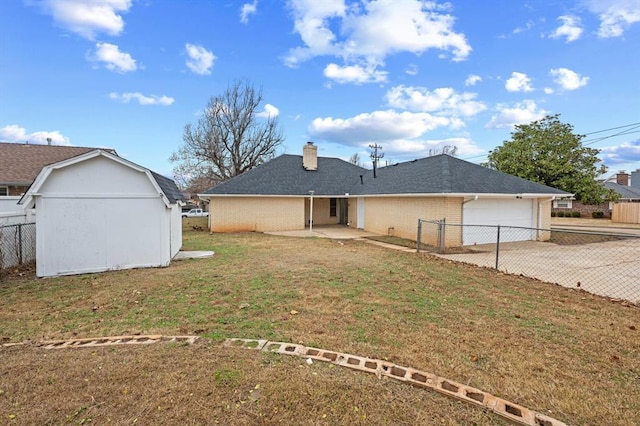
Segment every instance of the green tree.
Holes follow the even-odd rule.
[[[585,136],[573,133],[573,125],[562,123],[559,119],[559,113],[528,124],[517,125],[511,135],[513,140],[504,141],[503,145],[490,152],[486,166],[490,168],[575,194],[577,199],[587,204],[597,204],[607,200],[616,200],[616,194],[597,181],[597,177],[607,172],[606,165],[598,164],[602,161],[597,156],[600,150],[583,146],[582,141]]]
[[[176,164],[174,168],[174,178],[182,187],[197,193],[251,169],[273,158],[277,148],[284,140],[276,116],[259,111],[263,98],[262,91],[255,89],[247,80],[237,80],[220,95],[211,97],[207,106],[195,125],[186,124],[183,134],[183,145],[171,155],[170,161]]]

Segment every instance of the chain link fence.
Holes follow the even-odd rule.
[[[417,251],[426,251],[447,259],[496,269],[510,274],[521,275],[572,288],[579,288],[594,294],[626,300],[640,305],[640,236],[622,231],[609,233],[567,230],[483,225],[448,224],[445,220],[435,221],[418,220]]]
[[[0,275],[4,273],[9,268],[28,263],[34,262],[36,258],[36,223],[25,223],[23,224],[16,224],[0,226]]]

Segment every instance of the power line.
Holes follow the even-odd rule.
[[[596,131],[584,134],[584,136],[587,136],[592,134],[601,133],[609,131],[633,126],[640,125],[640,122],[636,122],[638,123],[634,123],[626,125],[615,127],[603,130]]]
[[[640,133],[640,130],[635,130],[640,128],[640,122],[639,122],[629,124],[610,128],[602,130],[595,131],[584,134],[585,136],[621,129],[627,129],[620,132],[616,133],[612,135],[605,136],[594,139],[582,141],[582,146],[592,145],[601,141],[618,136],[622,136],[630,134]],[[463,158],[461,159],[467,160],[471,160],[473,159],[487,157],[489,154],[482,154]],[[627,128],[632,127],[629,129]]]
[[[583,141],[583,145],[591,145],[601,141],[604,140],[614,137],[619,136],[630,134],[639,133],[640,131],[640,130],[634,130],[640,128],[640,125],[631,128],[615,134],[598,138],[591,140]]]

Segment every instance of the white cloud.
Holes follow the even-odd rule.
[[[510,92],[529,92],[534,90],[531,84],[531,80],[526,74],[518,72],[513,72],[510,78],[506,80],[505,85],[506,90]]]
[[[110,99],[119,101],[123,103],[129,103],[133,100],[137,101],[141,105],[155,105],[168,106],[174,103],[175,99],[171,97],[166,96],[148,95],[144,95],[139,92],[127,92],[120,94],[112,92],[108,95]]]
[[[39,3],[46,13],[51,15],[57,25],[92,41],[98,33],[105,33],[112,36],[116,36],[121,33],[124,27],[124,21],[121,15],[129,10],[132,4],[132,0],[94,0],[88,1],[66,0],[45,0]]]
[[[567,90],[575,90],[586,85],[589,79],[588,77],[583,77],[573,71],[566,68],[559,68],[557,69],[551,69],[549,73],[554,78],[554,82],[558,84],[562,89]]]
[[[40,131],[31,133],[27,133],[26,129],[14,124],[0,128],[0,139],[9,142],[28,142],[34,144],[48,144],[47,138],[51,138],[51,144],[54,145],[71,146],[70,139],[62,134],[58,131]]]
[[[426,157],[432,152],[438,151],[447,146],[454,146],[458,148],[458,155],[471,155],[483,153],[483,149],[479,147],[468,137],[453,137],[455,138],[435,139],[421,139],[411,140],[401,139],[388,142],[385,142],[384,149],[385,154],[391,157],[403,160]]]
[[[358,64],[378,65],[383,63],[386,56],[401,52],[408,52],[418,55],[430,49],[434,49],[449,53],[454,61],[465,60],[472,50],[463,33],[454,32],[454,18],[449,14],[450,4],[439,5],[435,2],[416,0],[405,0],[401,2],[389,0],[360,1],[346,6],[344,0],[290,0],[289,4],[292,10],[294,19],[294,29],[301,37],[303,45],[290,50],[285,58],[285,65],[295,66],[314,57],[327,55],[341,58],[345,61],[345,65]]]
[[[549,95],[554,93],[555,92],[553,88],[549,87],[546,87],[543,89],[544,93]]]
[[[129,53],[123,52],[120,51],[118,46],[110,43],[96,43],[96,49],[93,55],[89,57],[90,60],[103,63],[108,70],[120,73],[130,72],[134,71],[138,68],[136,62]]]
[[[552,38],[557,38],[566,37],[566,43],[571,42],[579,39],[583,32],[580,18],[575,16],[569,15],[564,15],[557,18],[557,20],[561,21],[562,25],[555,30],[550,36]]]
[[[410,64],[405,70],[405,73],[409,75],[417,75],[418,73],[418,66],[414,64]]]
[[[526,32],[530,30],[535,26],[535,22],[531,21],[527,21],[527,22],[524,26],[515,28],[512,32],[512,34],[518,34]]]
[[[267,103],[264,107],[263,111],[256,114],[256,116],[266,118],[272,117],[277,117],[280,113],[278,108],[272,105]]]
[[[587,0],[587,7],[591,13],[597,14],[600,20],[600,25],[598,33],[599,37],[603,38],[620,37],[632,24],[640,22],[640,2],[637,0]]]
[[[360,65],[342,66],[332,63],[331,63],[324,68],[324,76],[341,84],[350,83],[360,84],[367,83],[378,83],[386,81],[388,72],[379,70],[373,65],[368,65],[364,67]]]
[[[470,74],[465,81],[465,85],[468,86],[473,86],[480,82],[482,82],[482,78],[480,76],[472,74]]]
[[[401,139],[415,139],[427,132],[442,127],[452,126],[456,127],[460,124],[459,120],[436,116],[423,112],[419,113],[407,112],[398,112],[391,110],[368,112],[347,119],[321,118],[314,119],[308,129],[311,135],[320,139],[352,146],[358,146],[362,143],[373,141],[383,142]]]
[[[185,48],[189,58],[186,63],[187,67],[193,72],[200,75],[207,75],[211,74],[211,69],[216,58],[212,52],[207,50],[202,46],[186,43]]]
[[[245,3],[241,8],[241,14],[240,21],[245,24],[249,23],[248,22],[249,15],[255,14],[257,11],[257,4],[258,0],[254,0],[254,2],[252,3]]]
[[[630,142],[626,142],[616,146],[605,147],[600,149],[600,156],[605,164],[614,164],[633,163],[637,164],[640,163],[640,139]]]
[[[512,128],[516,125],[529,123],[533,121],[542,119],[547,114],[547,110],[539,109],[534,100],[525,100],[510,107],[505,104],[497,104],[497,114],[493,115],[489,123],[485,124],[485,128]]]
[[[423,112],[433,112],[439,115],[456,116],[472,116],[486,109],[486,106],[482,102],[475,100],[477,94],[464,92],[460,94],[451,88],[438,88],[431,91],[423,87],[416,87],[400,85],[392,88],[387,92],[385,96],[391,107]]]

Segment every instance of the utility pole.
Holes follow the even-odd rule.
[[[376,143],[368,145],[371,150],[370,157],[372,159],[373,167],[373,177],[376,178],[376,174],[377,164],[380,159],[384,158],[384,153],[377,151],[379,150],[381,151],[383,147],[379,145]]]

